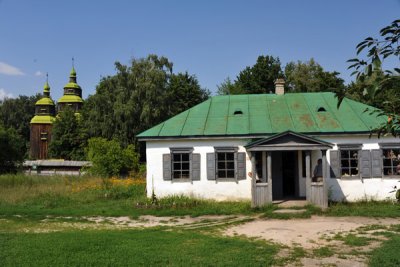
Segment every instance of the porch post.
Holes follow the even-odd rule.
[[[262,151],[262,182],[265,183],[267,182],[267,170],[266,155],[266,151]]]
[[[306,156],[305,160],[306,159],[305,165],[306,169],[306,200],[310,202],[311,200],[310,192],[311,190],[311,178],[310,161],[311,163],[310,156],[310,151],[305,151]]]
[[[323,195],[322,204],[322,208],[327,208],[328,206],[328,197],[327,178],[327,174],[328,168],[326,154],[327,150],[321,150],[322,154],[322,163],[323,181]]]
[[[256,189],[256,167],[255,156],[255,152],[250,152],[251,164],[251,195],[252,193],[251,202],[251,207],[256,207],[255,197]]]
[[[272,158],[271,151],[268,151],[267,154],[267,174],[268,192],[268,202],[271,203],[272,203],[273,199],[273,193],[272,188],[273,184],[272,177]]]

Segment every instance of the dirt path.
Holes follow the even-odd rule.
[[[325,238],[321,239],[323,237],[330,237],[341,232],[349,232],[363,226],[372,225],[383,225],[400,224],[400,219],[384,218],[348,217],[328,217],[314,216],[309,219],[275,220],[277,219],[258,219],[254,221],[232,227],[226,230],[225,234],[229,236],[238,235],[244,235],[250,237],[256,237],[290,246],[295,244],[307,249],[316,248],[326,244]]]

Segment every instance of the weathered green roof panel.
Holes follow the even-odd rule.
[[[204,134],[204,130],[206,123],[211,100],[207,100],[201,104],[197,105],[189,110],[189,113],[185,124],[182,131],[182,135],[202,135]]]
[[[226,97],[222,96],[218,96],[211,99],[211,103],[208,115],[204,132],[204,135],[225,135],[226,133],[228,115],[229,105],[229,96]]]
[[[367,133],[372,129],[376,128],[388,118],[364,112],[366,108],[375,109],[372,107],[346,98],[337,110],[337,99],[333,93],[325,92],[323,93],[290,93],[283,95],[268,94],[250,95],[238,95],[216,96],[138,135],[139,138],[173,137],[206,136],[269,135],[289,131],[301,133],[363,133]]]
[[[290,130],[294,128],[290,114],[285,100],[285,95],[281,95],[277,96],[272,94],[270,98],[269,96],[268,104],[271,121],[271,125],[273,130],[273,132],[278,133],[285,131]]]
[[[310,111],[305,99],[304,94],[287,94],[285,98],[286,98],[286,102],[291,114],[292,121],[295,129],[299,132],[318,132],[319,130],[317,126],[316,122],[313,116]]]
[[[252,116],[249,116],[249,132],[256,133],[260,133],[260,134],[272,131],[271,123],[269,114],[268,109],[267,95],[249,95],[249,114]]]
[[[387,116],[377,116],[379,112],[373,113],[370,112],[375,111],[379,111],[379,109],[360,103],[350,99],[344,99],[343,102],[344,102],[351,107],[351,108],[355,113],[359,115],[360,120],[362,120],[365,126],[369,129],[373,129],[377,128],[377,125],[387,122],[388,118]]]
[[[345,129],[353,129],[353,131],[361,131],[365,130],[366,126],[357,114],[353,110],[349,104],[348,106],[348,103],[341,105],[340,109],[337,109],[337,100],[333,94],[321,94],[325,101],[325,108],[337,118],[336,120],[339,121],[339,118],[347,118],[345,119],[340,120],[341,127],[345,132]]]
[[[228,120],[226,134],[240,134],[244,132],[249,132],[249,102],[248,95],[236,95],[234,96],[230,96],[229,101]]]
[[[159,135],[162,136],[177,136],[181,135],[182,130],[185,124],[189,112],[188,110],[184,112],[183,112],[172,118],[168,121],[170,123],[165,123],[160,131]]]

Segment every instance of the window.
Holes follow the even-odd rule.
[[[46,132],[41,132],[40,137],[42,141],[47,141],[48,137],[48,133]]]
[[[340,151],[340,172],[342,177],[358,176],[359,174],[359,149],[357,148],[341,148]]]
[[[173,152],[172,155],[172,179],[189,179],[190,177],[190,153],[188,152]]]
[[[386,148],[382,150],[383,170],[383,174],[386,176],[400,175],[400,148]]]
[[[216,152],[217,170],[217,178],[235,178],[235,152],[226,151]]]

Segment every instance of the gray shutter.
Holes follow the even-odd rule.
[[[171,180],[171,154],[163,154],[163,180]]]
[[[382,177],[382,155],[382,151],[379,149],[375,149],[377,150],[371,150],[372,172],[372,177],[378,178]]]
[[[201,159],[200,154],[190,154],[192,155],[191,168],[191,179],[194,181],[199,181],[200,179],[200,157]]]
[[[207,153],[207,179],[210,180],[215,180],[216,178],[215,158],[215,153]]]
[[[361,177],[364,178],[370,178],[371,176],[371,152],[368,150],[361,150]]]
[[[340,162],[339,155],[340,151],[338,150],[331,150],[330,153],[330,172],[331,178],[339,178],[341,177],[340,172]]]
[[[237,154],[237,166],[236,171],[237,169],[237,180],[245,180],[246,178],[246,153],[242,152],[238,153]]]

